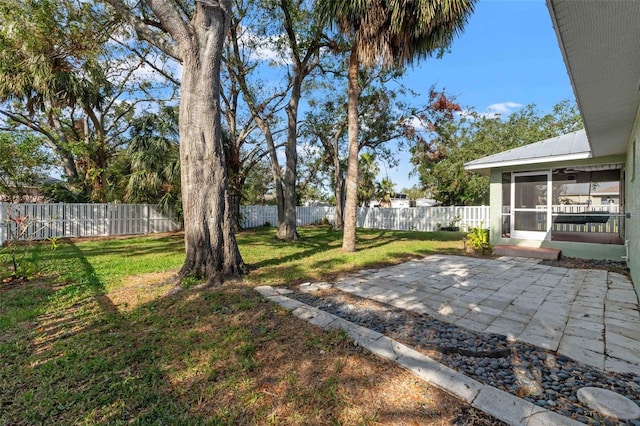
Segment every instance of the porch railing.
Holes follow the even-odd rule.
[[[551,210],[552,220],[551,230],[547,230],[547,206],[537,206],[538,211],[535,216],[535,227],[538,232],[547,232],[547,238],[553,240],[584,242],[593,242],[613,244],[623,244],[625,214],[621,206],[613,204],[603,205],[592,205],[583,204],[579,205],[553,205]],[[502,213],[502,236],[506,238],[510,237],[511,227],[511,216],[510,207],[504,206]]]

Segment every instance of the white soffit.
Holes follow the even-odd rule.
[[[640,82],[640,0],[547,0],[548,6],[579,108],[581,112],[594,157],[625,153],[635,121],[640,101],[638,90]]]
[[[588,139],[584,130],[574,132],[527,145],[485,157],[464,164],[466,169],[471,170],[479,170],[501,167],[535,164],[591,158],[591,152]]]

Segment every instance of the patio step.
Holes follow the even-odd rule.
[[[493,249],[493,254],[501,256],[524,257],[548,260],[554,260],[560,257],[561,250],[550,248],[532,247],[508,245],[496,245]]]

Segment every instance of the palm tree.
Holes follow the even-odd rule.
[[[381,65],[385,67],[400,67],[444,49],[450,44],[454,36],[462,31],[464,26],[476,0],[417,0],[410,2],[379,0],[323,0],[318,6],[320,15],[338,27],[339,31],[351,39],[348,69],[348,114],[349,161],[347,176],[344,233],[342,249],[347,252],[355,252],[358,167],[358,101],[360,90],[358,83],[360,66],[370,67]]]
[[[5,0],[0,4],[0,15],[4,21],[0,31],[0,114],[10,122],[41,135],[43,141],[59,159],[61,168],[69,184],[85,186],[88,192],[93,185],[97,199],[106,186],[106,163],[109,149],[105,144],[104,113],[108,97],[115,92],[114,84],[107,79],[106,61],[100,58],[105,54],[105,44],[112,29],[107,16],[91,15],[96,21],[89,22],[86,8],[73,6],[69,3],[62,7],[59,1],[45,0],[36,2]],[[85,164],[90,176],[83,176],[80,163]],[[92,132],[85,131],[84,122],[93,124]],[[95,138],[88,144],[88,133],[95,134]],[[72,120],[68,116],[67,111],[72,111]]]
[[[127,148],[126,154],[129,171],[124,182],[125,189],[124,198],[126,202],[137,203],[157,203],[162,211],[171,211],[175,217],[182,219],[182,209],[180,185],[180,165],[179,150],[178,111],[176,107],[164,107],[157,112],[144,114],[133,121],[131,131],[131,139]]]
[[[391,201],[395,193],[395,185],[387,176],[380,181],[376,183],[376,196],[379,200],[383,200],[390,205]]]

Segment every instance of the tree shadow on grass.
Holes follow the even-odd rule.
[[[281,264],[284,270],[290,268],[289,263],[296,260],[302,260],[324,252],[336,251],[336,256],[322,262],[345,262],[340,259],[350,254],[337,251],[341,246],[341,241],[333,241],[330,246],[322,242],[318,242],[310,240],[305,240],[293,243],[298,247],[304,247],[304,250],[295,252],[284,256],[272,257],[248,266],[252,269],[264,268]],[[391,244],[395,239],[387,239],[368,240],[365,242],[358,242],[358,249],[360,250],[380,248]]]
[[[158,254],[165,254],[169,252],[184,250],[184,244],[183,240],[170,240],[166,242],[160,243],[153,247],[139,248],[135,241],[125,240],[116,241],[118,244],[101,244],[100,247],[93,248],[87,245],[92,243],[85,243],[81,249],[76,243],[62,240],[59,244],[58,248],[49,255],[48,258],[56,260],[64,259],[71,255],[77,254],[77,250],[81,250],[84,257],[105,256],[123,256],[134,257]]]
[[[96,273],[95,269],[87,258],[87,253],[73,243],[67,245],[68,252],[77,263],[77,268],[74,268],[74,277],[78,277],[79,272],[79,279],[74,280],[76,288],[72,290],[85,292],[87,297],[92,297],[97,301],[104,313],[111,315],[118,315],[118,309],[110,300],[106,295],[105,285],[100,279]]]
[[[423,423],[431,417],[449,419],[441,408],[452,404],[438,393],[429,393],[407,373],[362,351],[339,332],[324,332],[291,316],[245,287],[228,285],[218,291],[201,293],[186,291],[178,295],[140,304],[127,312],[115,305],[82,246],[71,244],[65,256],[56,256],[65,272],[49,284],[52,294],[40,302],[45,311],[31,322],[23,322],[5,332],[0,339],[0,353],[6,368],[2,371],[7,384],[0,389],[0,423],[89,423],[94,424],[131,423],[164,423],[263,424],[271,422],[307,424],[341,424],[383,423],[405,419],[409,422]],[[370,248],[385,245],[394,240],[371,240]],[[411,399],[390,397],[394,394],[413,395]],[[311,250],[319,250],[320,242],[307,246]],[[324,260],[317,263],[321,269],[330,267]],[[302,274],[302,268],[294,265],[294,273]]]
[[[334,279],[339,276],[353,272],[360,269],[384,267],[413,259],[438,253],[456,255],[462,254],[462,248],[440,247],[426,244],[424,248],[410,248],[404,251],[400,249],[385,254],[386,260],[366,262],[360,260],[354,261],[360,254],[381,249],[397,242],[406,241],[443,242],[458,241],[462,240],[456,237],[463,234],[446,232],[434,233],[381,230],[367,230],[358,234],[357,249],[356,253],[344,253],[340,251],[342,234],[335,231],[320,230],[313,228],[311,238],[303,238],[299,241],[290,243],[273,240],[269,242],[266,251],[271,254],[277,253],[278,246],[290,251],[280,256],[272,255],[265,259],[249,265],[251,276],[260,281],[260,276],[277,275],[282,278],[281,284],[294,284],[310,280],[325,279]],[[309,263],[307,259],[316,256],[323,258]],[[268,235],[263,235],[259,241],[263,244]],[[344,265],[348,263],[354,264],[350,268]]]
[[[458,402],[418,382],[410,374],[372,356],[337,331],[325,332],[300,320],[241,285],[229,285],[215,291],[200,293],[189,291],[143,304],[122,313],[110,302],[104,286],[80,248],[72,246],[70,253],[74,253],[73,273],[66,277],[67,283],[59,286],[45,314],[26,330],[15,326],[11,357],[4,356],[9,349],[1,346],[7,381],[0,391],[2,405],[0,423],[112,424],[116,423],[161,424],[264,424],[281,422],[287,424],[356,424],[397,422],[424,423],[432,419],[445,424],[456,415]]]

